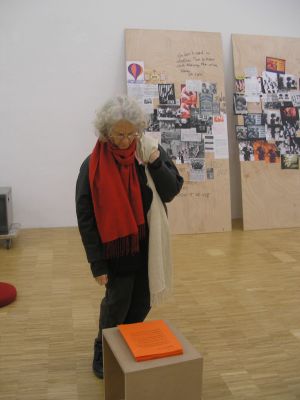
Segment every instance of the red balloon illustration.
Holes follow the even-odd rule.
[[[133,63],[128,66],[128,71],[133,77],[135,81],[136,81],[141,74],[142,74],[143,70],[142,66],[136,63]]]

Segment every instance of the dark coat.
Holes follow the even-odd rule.
[[[108,260],[104,259],[103,245],[97,227],[92,200],[89,182],[89,156],[85,160],[81,166],[76,185],[76,210],[79,230],[86,253],[88,262],[90,263],[92,272],[94,277],[109,273],[110,268],[117,268],[120,273],[128,273],[136,270],[146,258],[148,243],[147,239],[140,244],[140,254],[119,257],[118,259]],[[183,179],[180,175],[175,165],[169,158],[163,148],[159,145],[160,157],[148,166],[157,191],[163,203],[170,202],[181,190],[183,183]],[[148,211],[150,208],[153,196],[152,191],[147,185],[147,178],[145,172],[145,167],[137,162],[135,164],[140,185],[145,219]]]

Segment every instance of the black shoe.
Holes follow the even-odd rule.
[[[94,345],[94,349],[93,368],[94,373],[99,379],[103,379],[103,359],[102,344],[100,340],[99,339],[95,339]]]

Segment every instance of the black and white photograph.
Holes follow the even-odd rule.
[[[264,93],[265,93],[264,90],[263,82],[263,78],[260,76],[258,76],[257,79],[258,82],[261,95]]]
[[[300,154],[300,137],[297,136],[297,125],[289,122],[284,122],[283,126],[284,138],[285,154]]]
[[[290,136],[286,136],[284,143],[285,143],[287,149],[286,154],[296,154],[300,155],[300,137],[296,136],[297,135],[293,136],[288,135]]]
[[[202,170],[205,164],[205,159],[203,158],[192,158],[191,157],[190,162],[192,169],[197,170]]]
[[[281,90],[285,90],[289,91],[290,90],[296,90],[298,89],[297,84],[297,77],[293,75],[289,74],[279,74],[278,77],[278,88]]]
[[[190,118],[186,119],[184,118],[180,118],[182,119],[179,119],[178,127],[176,124],[176,127],[183,129],[190,129],[192,127],[191,124]]]
[[[201,93],[203,94],[207,94],[216,95],[217,93],[217,87],[216,83],[204,82],[202,82]]]
[[[269,128],[270,126],[273,131],[274,131],[275,126],[279,126],[282,125],[281,112],[280,110],[266,110],[265,113],[266,122]]]
[[[266,125],[255,125],[255,127],[259,134],[259,139],[264,140],[262,139],[266,139]]]
[[[181,164],[185,163],[189,163],[189,157],[187,143],[180,142],[180,144],[177,151],[176,155],[178,160],[179,160]]]
[[[260,81],[256,78],[258,77],[255,76],[251,77],[245,78],[245,95],[246,95],[249,102],[257,102],[261,93],[261,86]]]
[[[201,142],[203,139],[203,134],[199,133],[197,133],[196,128],[191,128],[189,129],[182,129],[181,132],[181,141],[186,142]]]
[[[300,92],[289,92],[290,98],[293,106],[296,107],[300,107]]]
[[[281,155],[288,154],[289,154],[290,146],[289,148],[288,140],[285,139],[284,141],[276,141],[275,143],[279,152]]]
[[[252,125],[261,125],[265,124],[265,114],[257,113],[258,114],[250,113],[246,115],[244,115],[244,122],[245,126]]]
[[[190,159],[195,158],[204,158],[204,140],[200,141],[202,142],[187,142],[188,154],[188,155]]]
[[[299,156],[295,154],[282,154],[281,157],[281,168],[284,169],[299,169]]]
[[[201,116],[205,115],[208,116],[213,115],[213,95],[208,93],[201,93],[200,96],[200,112]]]
[[[153,101],[154,100],[150,97],[144,97],[143,102],[145,106],[149,106],[151,105],[152,107]]]
[[[291,92],[285,91],[278,91],[277,95],[278,99],[278,101],[279,101],[284,104],[286,102],[291,102]]]
[[[280,131],[281,126],[282,128],[282,122],[280,110],[267,110],[266,112],[267,132],[267,140],[271,140],[272,141],[276,140],[276,136]]]
[[[264,93],[268,94],[271,93],[277,93],[278,91],[278,82],[277,73],[265,71],[263,71],[262,76],[263,83]]]
[[[175,124],[175,120],[160,120],[159,123],[160,130],[161,132],[168,131],[174,131],[176,129]]]
[[[161,145],[164,149],[170,158],[176,162],[178,158],[179,151],[181,150],[181,141],[179,140],[175,140],[173,137],[172,132],[162,132],[161,135]]]
[[[196,128],[196,132],[199,133],[203,133],[207,132],[207,128],[208,124],[207,123],[207,119],[203,117],[200,113],[199,109],[193,108],[192,110],[191,108],[190,126]]]
[[[180,142],[180,148],[178,149],[180,152],[179,154],[177,150],[176,156],[185,161],[183,162],[185,163],[189,163],[190,165],[190,160],[193,158],[204,158],[205,154],[204,145],[204,141],[202,138],[201,142]]]
[[[157,109],[155,109],[154,108],[153,113],[149,114],[149,120],[148,124],[147,131],[152,132],[158,132],[160,130],[159,126],[159,122],[157,116]]]
[[[252,140],[265,139],[266,137],[265,125],[249,125],[247,128],[247,134],[248,140]]]
[[[280,142],[284,141],[284,129],[282,125],[278,126],[275,126],[274,131],[275,140],[276,142]],[[270,137],[273,141],[274,137],[272,139],[271,128],[267,128],[270,129]]]
[[[254,159],[254,152],[253,145],[251,141],[244,141],[239,142],[240,161],[253,161]]]
[[[175,88],[174,84],[158,84],[159,102],[159,103],[163,105],[166,104],[176,104],[175,89]]]
[[[164,141],[171,140],[181,140],[181,130],[177,128],[170,129],[161,127],[160,132],[161,130],[161,136],[164,137]],[[166,122],[161,122],[164,123]]]
[[[278,99],[278,94],[276,93],[270,93],[266,94],[261,95],[262,107],[264,110],[273,109],[278,109],[278,110],[284,105],[283,102]]]
[[[166,143],[170,144],[169,143],[174,140],[180,141],[181,134],[179,129],[174,131],[167,131],[161,132],[161,144]]]
[[[195,127],[196,127],[197,134],[198,133],[206,133],[208,129],[208,125],[207,122],[203,121],[198,121],[198,122]]]
[[[198,182],[206,180],[206,174],[205,163],[205,159],[203,158],[191,158],[190,161],[190,166],[189,177],[190,181]]]
[[[235,93],[234,96],[234,111],[236,115],[243,114],[247,114],[247,101],[245,96],[237,93]]]
[[[206,122],[207,128],[207,133],[210,128],[211,130],[212,124],[213,126],[213,121],[214,121],[212,116],[211,115],[207,115],[203,114],[202,117],[205,122]]]
[[[289,137],[296,137],[297,125],[295,122],[284,121],[283,126],[284,137],[286,138]]]
[[[180,109],[179,105],[174,105],[171,104],[167,105],[159,105],[157,109],[157,117],[159,121],[164,120],[175,120],[175,119],[180,117]]]
[[[236,132],[236,136],[237,140],[247,140],[247,127],[245,126],[240,125],[236,125],[235,128]]]

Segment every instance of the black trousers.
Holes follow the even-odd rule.
[[[119,274],[115,272],[108,273],[108,282],[106,286],[106,290],[105,297],[102,299],[100,307],[99,328],[98,339],[102,341],[102,331],[103,329],[115,327],[119,324],[127,324],[141,322],[145,319],[150,310],[150,297],[147,265],[146,267],[144,263],[137,271],[126,274]]]

